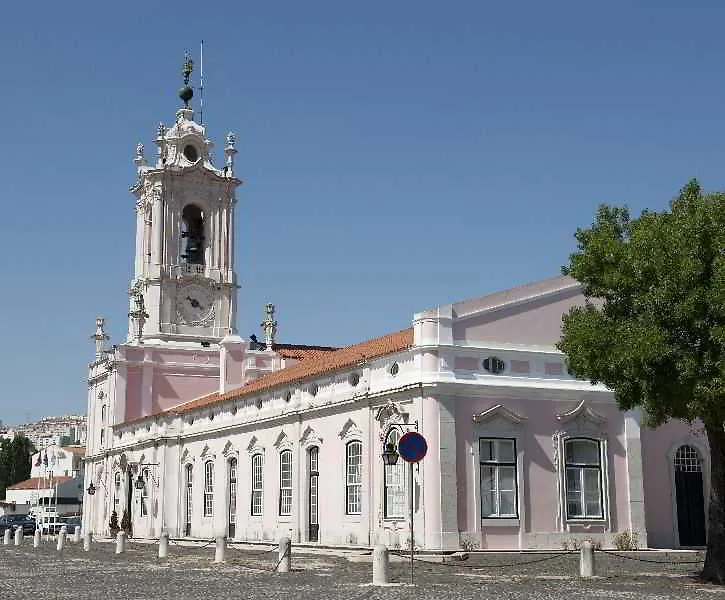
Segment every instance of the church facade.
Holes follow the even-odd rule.
[[[275,542],[283,536],[309,544],[367,546],[382,542],[392,548],[414,547],[428,550],[558,548],[589,538],[611,548],[618,533],[636,531],[641,548],[704,545],[710,461],[706,441],[698,426],[673,421],[655,430],[643,428],[639,412],[619,412],[611,390],[571,377],[555,345],[561,334],[561,314],[584,301],[579,283],[563,276],[413,314],[410,328],[342,348],[277,343],[273,305],[266,305],[264,341],[244,340],[236,334],[235,212],[236,208],[235,141],[231,133],[225,139],[223,168],[213,166],[209,152],[212,144],[188,107],[189,94],[172,127],[158,127],[156,161],[148,165],[141,144],[137,150],[135,270],[129,291],[128,339],[107,350],[103,318],[96,322],[96,355],[88,376],[88,423],[83,526],[97,535],[108,535],[112,512],[121,523],[125,514],[135,537],[156,538],[164,530],[174,538],[208,539],[222,534],[233,540]],[[383,456],[408,431],[418,431],[427,439],[428,454],[410,470],[406,461],[385,465]]]

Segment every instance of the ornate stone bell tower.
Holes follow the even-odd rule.
[[[130,286],[128,343],[185,345],[216,344],[226,335],[235,334],[237,281],[234,269],[234,228],[235,190],[242,182],[234,176],[235,136],[229,132],[224,149],[225,166],[218,170],[212,163],[210,153],[213,143],[205,137],[205,128],[195,121],[189,103],[193,96],[189,81],[193,62],[187,56],[184,62],[184,87],[178,92],[185,105],[176,112],[176,122],[170,127],[159,124],[156,140],[157,156],[154,166],[147,165],[142,144],[137,145],[135,161],[139,180],[130,188],[136,199],[137,222],[134,278]]]

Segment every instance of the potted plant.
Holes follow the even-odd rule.
[[[120,529],[118,521],[118,516],[115,510],[111,514],[109,524],[110,535],[114,538]]]

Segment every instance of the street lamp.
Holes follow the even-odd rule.
[[[137,490],[143,490],[145,486],[145,482],[141,472],[140,471],[138,477],[136,480],[134,485]]]
[[[386,466],[391,466],[396,465],[399,457],[399,455],[393,443],[387,443],[384,450],[382,454],[383,461]]]
[[[92,481],[87,488],[87,493],[91,496],[93,496],[94,495],[96,491],[96,487],[94,485]]]

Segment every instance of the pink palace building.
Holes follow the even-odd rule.
[[[156,161],[147,164],[142,144],[137,147],[135,196],[137,227],[127,340],[107,350],[103,319],[96,320],[96,353],[88,374],[88,428],[83,525],[96,535],[107,535],[113,510],[120,521],[127,512],[135,536],[153,538],[165,531],[175,538],[211,538],[222,534],[233,540],[275,542],[284,535],[298,543],[405,548],[410,544],[409,501],[413,497],[413,544],[422,550],[560,548],[588,538],[610,548],[616,535],[627,530],[637,532],[640,547],[685,547],[705,544],[709,464],[708,446],[699,426],[673,421],[655,430],[642,427],[640,412],[620,412],[609,389],[570,377],[555,345],[561,334],[561,314],[584,301],[579,283],[563,276],[413,314],[409,328],[341,349],[278,343],[273,306],[267,304],[262,339],[243,340],[236,332],[235,213],[236,208],[235,139],[231,133],[225,138],[223,167],[214,167],[209,154],[212,143],[188,106],[179,110],[171,127],[158,126]],[[417,429],[428,441],[428,455],[414,467],[411,488],[405,461],[386,467],[381,453],[405,431]]]

